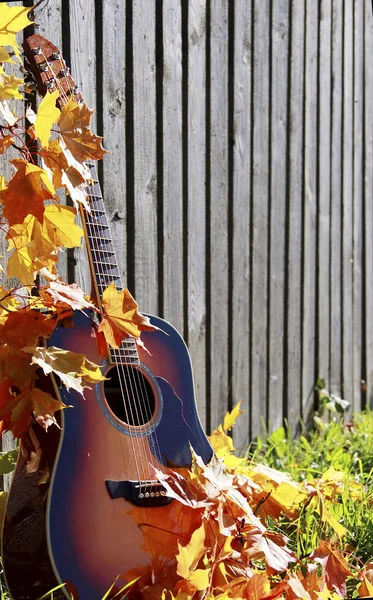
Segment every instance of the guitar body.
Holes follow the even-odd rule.
[[[118,377],[107,362],[100,356],[90,313],[77,313],[73,328],[58,328],[48,344],[81,353],[100,366],[110,381],[94,385],[84,396],[61,387],[58,392],[63,402],[74,407],[63,410],[61,439],[50,450],[54,464],[48,489],[42,484],[37,492],[37,474],[26,475],[24,462],[20,459],[8,502],[3,548],[5,574],[14,598],[35,598],[50,589],[54,574],[56,582],[69,582],[68,588],[79,600],[100,600],[117,577],[116,590],[120,589],[128,580],[127,571],[156,564],[165,568],[174,562],[178,542],[189,529],[194,512],[176,501],[170,501],[156,482],[154,467],[166,472],[170,468],[186,467],[191,463],[190,445],[206,462],[211,458],[212,450],[201,426],[195,407],[193,381],[188,351],[181,337],[170,324],[153,316],[150,322],[163,330],[144,333],[142,339],[149,353],[139,350],[139,363],[115,365]],[[36,527],[24,505],[18,511],[20,482],[25,486],[28,478],[30,491],[29,498],[31,506],[41,505],[45,515],[45,527]],[[28,589],[22,589],[22,573],[16,569],[20,561],[29,564],[25,581]],[[129,413],[122,414],[116,405],[123,395],[129,406]],[[36,537],[29,557],[25,551],[25,539],[32,538]],[[116,380],[119,392],[112,389]]]

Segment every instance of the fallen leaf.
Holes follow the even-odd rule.
[[[243,554],[249,561],[254,560],[264,559],[267,566],[278,572],[284,572],[288,567],[289,563],[296,563],[297,559],[295,555],[286,545],[286,539],[280,534],[268,530],[264,531],[253,530],[246,533],[246,541],[244,547]]]
[[[182,547],[180,543],[178,543],[178,553],[176,554],[177,568],[177,574],[184,578],[188,579],[190,572],[195,570],[201,558],[206,553],[205,542],[205,527],[203,522],[200,527],[194,531],[187,545]]]
[[[318,563],[322,566],[323,574],[328,590],[334,588],[337,593],[343,597],[347,594],[346,584],[346,577],[352,575],[347,562],[343,557],[341,553],[338,549],[332,547],[329,542],[321,540],[318,548],[308,557]]]

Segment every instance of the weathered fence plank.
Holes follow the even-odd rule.
[[[101,47],[96,50],[99,57],[101,83],[99,98],[102,103],[98,115],[100,123],[99,133],[104,136],[104,146],[109,153],[102,162],[100,174],[104,199],[115,245],[119,267],[124,285],[128,285],[127,276],[127,213],[126,190],[127,183],[126,138],[126,79],[125,75],[126,55],[126,21],[125,6],[122,2],[103,2],[102,21],[100,18],[100,37]]]
[[[353,4],[353,94],[353,136],[352,140],[353,162],[353,191],[352,195],[353,213],[353,263],[352,267],[353,273],[353,281],[352,285],[353,295],[353,375],[354,379],[353,394],[353,410],[358,411],[362,408],[362,380],[365,376],[363,372],[363,346],[362,342],[364,305],[363,298],[363,213],[363,175],[364,171],[363,158],[363,117],[364,99],[363,95],[364,85],[363,71],[364,41],[364,4],[355,0]]]
[[[289,0],[281,0],[272,4],[271,25],[270,109],[270,179],[269,183],[270,203],[269,217],[270,221],[269,246],[270,250],[269,263],[269,328],[267,410],[268,425],[272,430],[283,424],[284,374],[284,314],[285,308],[284,297],[285,237],[287,151],[288,101],[289,33],[288,29],[289,13]]]
[[[342,254],[342,315],[343,323],[342,342],[343,396],[351,401],[351,408],[353,408],[357,387],[359,391],[359,378],[355,381],[353,354],[353,301],[354,293],[351,293],[353,289],[353,2],[344,2],[343,22],[342,81],[343,88],[342,111],[343,126],[342,143],[342,242],[343,249]]]
[[[152,314],[158,314],[158,283],[157,190],[158,180],[157,176],[156,121],[156,77],[155,42],[155,4],[149,5],[148,0],[134,0],[133,5],[133,83],[134,105],[134,212],[135,246],[131,249],[134,253],[135,279],[134,293],[141,309]]]
[[[251,436],[255,436],[262,431],[262,420],[266,418],[268,363],[268,236],[269,229],[268,224],[269,213],[268,209],[269,191],[268,187],[269,155],[269,79],[260,75],[269,72],[269,60],[270,2],[266,0],[255,0],[254,5],[253,39],[253,94],[252,117],[252,201],[252,278],[251,282],[252,310],[251,352],[250,356],[251,368],[251,386],[250,393],[251,417]]]
[[[331,223],[330,237],[331,251],[330,265],[331,273],[330,322],[330,390],[338,395],[342,394],[342,295],[341,235],[342,227],[341,215],[342,211],[342,203],[341,199],[342,191],[342,104],[343,91],[342,86],[342,46],[341,41],[343,33],[343,17],[338,0],[333,0],[332,11],[332,97],[331,112],[332,116],[331,131],[331,203],[330,207]]]
[[[229,360],[228,333],[228,271],[229,267],[228,250],[228,229],[227,224],[229,219],[228,194],[228,43],[229,39],[228,24],[228,3],[224,0],[212,0],[211,5],[210,44],[210,108],[209,173],[210,177],[209,196],[209,214],[208,214],[210,246],[209,250],[210,274],[209,308],[210,358],[210,381],[209,386],[211,401],[211,412],[210,423],[213,430],[221,423],[227,408],[227,401],[229,384],[228,377]]]
[[[92,120],[92,126],[95,130],[97,126],[97,114],[96,91],[97,87],[96,74],[96,40],[95,31],[96,15],[94,9],[87,11],[85,5],[84,0],[72,0],[68,3],[69,15],[65,15],[69,20],[70,34],[69,38],[70,46],[69,50],[70,52],[71,68],[74,80],[82,91],[85,102],[95,111]],[[76,265],[72,264],[71,272],[75,272],[73,277],[83,290],[89,292],[91,288],[91,278],[87,253],[83,243],[82,247],[74,252]]]
[[[188,201],[187,218],[188,228],[187,257],[188,283],[187,326],[187,339],[193,360],[196,393],[202,423],[206,425],[210,410],[207,405],[206,388],[206,200],[205,196],[206,174],[206,109],[205,105],[206,83],[206,3],[202,0],[192,0],[188,5],[188,27],[187,108],[187,158],[187,185]]]
[[[185,281],[184,260],[184,239],[185,233],[183,219],[184,215],[183,200],[183,134],[182,65],[182,13],[181,6],[172,0],[165,0],[163,4],[163,50],[164,54],[163,67],[164,71],[163,84],[163,215],[163,230],[164,308],[164,315],[182,334],[184,329],[184,285]]]
[[[302,282],[303,286],[302,295],[302,319],[303,323],[302,332],[302,417],[307,422],[314,409],[314,387],[316,375],[315,366],[316,320],[315,315],[316,303],[316,218],[317,196],[317,60],[318,34],[318,3],[306,3],[305,28],[305,62],[304,69],[305,75],[304,136],[304,173],[303,206],[303,249]]]
[[[302,394],[302,340],[301,333],[302,327],[301,304],[302,267],[301,263],[303,174],[303,146],[304,142],[303,129],[304,43],[304,5],[296,0],[292,0],[290,15],[290,43],[289,108],[290,113],[289,120],[288,143],[287,192],[288,202],[286,220],[287,224],[286,235],[286,262],[285,266],[286,286],[285,311],[286,311],[285,332],[287,341],[285,370],[286,382],[286,416],[290,424],[294,425],[301,414]]]
[[[238,421],[233,431],[235,444],[239,448],[244,451],[249,441],[250,420],[249,385],[250,380],[249,345],[251,326],[250,289],[251,282],[250,263],[250,241],[251,219],[250,201],[251,195],[251,114],[252,60],[252,0],[238,0],[235,4],[234,27],[234,122],[235,138],[233,160],[233,250],[232,329],[232,394],[234,403],[242,400],[242,407],[245,411]]]
[[[318,254],[316,299],[317,307],[317,336],[316,361],[317,375],[323,378],[327,389],[329,389],[330,349],[329,311],[330,303],[330,171],[331,113],[330,109],[331,99],[331,28],[332,0],[322,0],[320,4],[319,23],[318,87],[318,111],[319,115],[318,124],[318,168],[317,194],[318,198],[317,213],[317,250]]]
[[[371,249],[373,214],[372,200],[373,196],[373,112],[371,108],[373,93],[373,71],[372,67],[373,45],[373,20],[370,0],[365,0],[364,7],[364,120],[363,156],[364,172],[364,192],[363,196],[364,206],[364,237],[365,245],[364,249],[365,271],[364,281],[365,289],[364,297],[365,301],[364,326],[366,384],[367,388],[367,403],[372,406],[373,400],[373,312],[371,307],[373,284],[373,254]]]

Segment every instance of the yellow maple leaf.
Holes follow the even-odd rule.
[[[187,545],[182,547],[178,541],[178,552],[176,556],[177,564],[177,574],[186,579],[188,579],[191,571],[194,571],[202,557],[206,553],[205,540],[206,535],[204,523],[202,523],[200,527],[194,531]]]
[[[28,15],[30,11],[30,7],[8,7],[3,1],[0,5],[0,46],[10,46],[18,57],[19,59],[20,57],[18,46],[16,39],[16,34],[21,30],[28,26],[32,22],[29,18]]]
[[[58,260],[57,252],[60,247],[70,248],[80,246],[83,231],[81,227],[75,224],[76,210],[71,207],[53,204],[45,207],[43,223],[39,222],[33,215],[28,215],[22,224],[18,224],[9,229],[7,236],[9,243],[8,250],[14,250],[8,262],[8,271],[9,277],[16,277],[25,285],[32,285],[36,274],[45,266],[52,273],[55,269],[55,265]]]
[[[241,399],[235,406],[230,413],[229,410],[225,415],[224,419],[223,428],[226,432],[232,428],[240,414],[243,414],[244,411],[240,410],[241,403]]]
[[[19,92],[19,87],[24,84],[24,80],[17,78],[11,74],[6,74],[0,65],[0,99],[5,100],[12,99],[23,99],[23,95]]]
[[[118,348],[123,339],[127,337],[139,338],[142,330],[153,331],[154,327],[150,323],[149,318],[138,312],[138,305],[130,293],[126,288],[118,292],[113,282],[105,290],[102,297],[102,303],[104,315],[99,327],[99,332],[103,332],[107,343],[114,348]]]
[[[86,104],[77,104],[72,98],[61,108],[61,114],[58,124],[60,129],[60,133],[67,147],[75,158],[81,162],[87,159],[100,160],[106,152],[101,145],[102,138],[92,133],[90,129],[90,122],[93,111],[88,108]]]
[[[106,379],[102,374],[100,368],[95,364],[87,359],[83,354],[76,353],[51,346],[47,348],[41,347],[27,349],[32,355],[31,362],[42,368],[45,374],[55,373],[66,387],[68,389],[72,388],[82,394],[85,386],[82,382],[95,384]]]
[[[230,454],[235,451],[232,438],[225,433],[221,424],[220,424],[218,428],[211,433],[209,440],[216,455],[220,458],[222,458]]]
[[[57,122],[60,116],[60,110],[56,106],[56,101],[59,97],[59,91],[55,90],[54,92],[46,94],[41,103],[38,109],[34,126],[35,134],[44,148],[48,148],[51,129],[52,125]]]

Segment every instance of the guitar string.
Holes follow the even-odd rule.
[[[139,400],[138,388],[142,388],[143,403],[140,400],[139,405],[141,410],[143,423],[150,421],[153,415],[149,402],[145,402],[145,398],[148,399],[148,396],[145,385],[145,380],[137,367],[129,368],[129,382],[131,386],[131,390],[134,397],[132,382],[136,391],[138,400]],[[153,453],[163,469],[163,464],[161,459],[161,455],[157,434],[148,436],[148,438],[155,440],[155,448],[153,444]],[[58,79],[55,75],[51,66],[43,53],[43,56],[54,77],[53,78],[57,83],[57,85],[60,89],[60,95],[63,95],[67,100],[67,95],[61,85],[59,85]],[[66,68],[66,64],[63,63],[61,56],[60,57],[60,62],[62,69],[62,71],[64,77],[68,74],[63,72]],[[128,398],[129,397],[127,383],[123,367],[122,368],[123,379],[125,383]],[[123,386],[120,376],[120,372],[118,368],[118,377],[123,397]],[[147,448],[149,456],[149,463],[151,464],[150,448],[145,443],[145,452]],[[128,411],[123,398],[123,403],[128,421]],[[143,406],[145,407],[146,415],[145,420],[142,411]],[[139,423],[139,417],[137,409],[137,405],[135,402],[136,414]],[[116,358],[121,357],[120,348]],[[123,347],[124,357],[126,358],[125,346]],[[110,276],[103,271],[103,277]],[[110,233],[110,230],[109,226],[107,222],[106,226]],[[135,379],[134,371],[135,371],[137,380],[137,386]],[[131,416],[133,421],[132,405],[131,407]],[[115,266],[119,273],[117,265],[117,261],[115,260],[116,265]],[[88,165],[91,171],[92,169],[92,165]],[[118,280],[121,284],[120,274]],[[137,350],[135,345],[135,351],[137,355]],[[86,228],[88,224],[86,219]],[[105,218],[107,214],[104,212]],[[133,339],[133,343],[136,344],[136,343]],[[131,373],[132,375],[132,381],[131,380]],[[90,224],[89,227],[91,229]]]
[[[143,423],[150,421],[153,415],[150,406],[149,402],[145,401],[149,398],[145,388],[144,378],[137,367],[133,365],[133,368],[129,368],[128,373],[128,378],[134,398],[135,396],[133,390],[135,388],[138,402],[139,404],[135,403],[136,413],[139,423],[141,421],[137,410],[138,404],[141,412],[141,419]],[[132,358],[126,352],[126,347],[119,348],[117,349],[112,349],[111,352],[116,360],[126,358]],[[145,437],[142,436],[144,450],[148,457],[149,464],[151,464],[152,460],[151,452],[148,444],[145,444]],[[120,273],[118,278],[114,278],[120,282],[120,287],[122,287]],[[135,340],[130,337],[129,339],[131,340],[132,344],[136,344]],[[104,226],[110,231],[109,225],[107,224]],[[158,447],[159,455],[160,456],[159,444],[155,443]],[[154,439],[151,433],[148,438]],[[145,408],[146,416],[143,412],[143,406]],[[140,398],[139,392],[141,391],[142,401]],[[136,354],[137,354],[136,346],[134,346]],[[114,254],[116,264],[118,263]],[[155,438],[157,443],[158,441],[157,436]],[[140,389],[142,383],[143,390]]]
[[[45,61],[45,63],[52,74],[52,86],[54,81],[58,90],[59,88],[60,95],[63,100],[66,101],[68,100],[68,96],[58,80],[58,76],[56,76],[48,60],[42,51],[41,53]],[[134,456],[135,466],[137,471],[138,477],[140,484],[140,494],[142,489],[142,482],[138,465],[137,460],[137,453],[135,452],[134,443],[132,436],[130,436],[131,440],[132,450]],[[118,370],[118,377],[120,385],[123,401],[124,408],[126,413],[127,419],[129,421],[128,417],[128,413],[126,405],[124,401],[124,396],[123,385],[120,377],[119,368]],[[128,398],[129,397],[127,385],[126,381],[124,376],[127,393]],[[63,69],[64,65],[60,57],[60,64]],[[47,74],[48,80],[50,76]],[[132,407],[131,410],[132,413]]]

